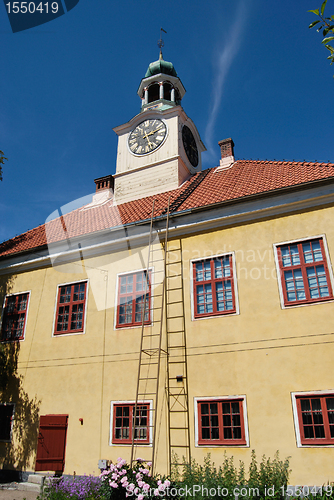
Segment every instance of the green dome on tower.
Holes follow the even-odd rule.
[[[172,63],[170,62],[164,61],[162,57],[162,53],[160,53],[160,55],[159,60],[158,60],[154,62],[150,63],[145,75],[145,78],[155,75],[160,74],[164,74],[172,76],[177,77],[177,74],[175,69]]]

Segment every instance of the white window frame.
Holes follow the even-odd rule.
[[[64,283],[57,285],[56,292],[53,321],[52,328],[52,338],[58,338],[76,335],[82,335],[86,333],[87,310],[88,301],[89,283],[89,278],[85,279],[79,280],[74,280]],[[87,282],[86,293],[85,305],[84,318],[84,326],[82,332],[64,333],[60,333],[56,334],[55,331],[56,320],[58,300],[59,290],[60,287],[72,285],[78,283],[82,283]]]
[[[330,299],[319,302],[314,302],[299,304],[289,305],[285,305],[284,300],[284,296],[283,287],[278,256],[278,247],[286,245],[290,245],[296,243],[300,243],[306,241],[317,239],[322,239],[324,248],[326,261],[331,285],[334,294],[334,276],[330,256],[325,233],[320,235],[311,236],[295,239],[273,244],[274,257],[276,269],[277,278],[280,301],[282,309],[290,309],[298,307],[305,307],[328,303],[333,302],[334,300]]]
[[[0,324],[0,331],[2,334],[2,325],[4,312],[5,308],[6,298],[12,296],[27,294],[28,294],[28,306],[26,311],[26,315],[23,334],[23,338],[18,341],[21,342],[25,341],[25,336],[27,323],[30,304],[31,290],[26,290],[28,291],[17,292],[9,294],[6,294],[4,298],[1,317]],[[1,340],[1,344],[2,343],[12,342],[14,340]]]
[[[292,407],[293,411],[294,427],[295,427],[296,443],[298,448],[322,448],[320,449],[329,448],[334,448],[334,444],[317,444],[313,445],[309,444],[302,444],[301,441],[300,428],[299,423],[299,419],[297,407],[297,397],[313,397],[322,396],[330,394],[334,394],[334,389],[329,390],[325,391],[324,390],[296,392],[291,392]]]
[[[232,251],[223,253],[209,256],[205,256],[190,260],[190,285],[191,307],[191,317],[192,321],[197,321],[227,317],[235,316],[240,314],[238,293],[237,276],[235,253],[236,252]],[[232,256],[233,280],[234,285],[235,303],[235,312],[225,314],[221,314],[211,315],[203,317],[195,318],[195,311],[194,290],[193,267],[193,263],[206,260],[210,260],[221,257],[225,257],[226,256]]]
[[[250,446],[249,439],[249,432],[248,423],[247,408],[246,395],[235,395],[231,396],[220,396],[216,397],[212,396],[200,397],[194,397],[194,418],[195,440],[195,447],[202,448],[241,448],[247,448]],[[239,400],[242,399],[243,416],[245,437],[246,444],[225,445],[223,444],[199,444],[198,414],[198,402],[207,401],[230,401],[235,399]]]
[[[109,446],[118,447],[128,447],[132,444],[124,443],[112,443],[113,436],[114,416],[114,405],[124,405],[122,406],[130,405],[134,405],[136,401],[130,400],[121,400],[117,401],[111,401],[110,410],[110,417],[109,440]],[[149,432],[149,443],[142,444],[139,442],[135,442],[136,446],[143,447],[152,447],[153,441],[153,400],[140,400],[137,404],[149,404],[149,426],[148,424]]]

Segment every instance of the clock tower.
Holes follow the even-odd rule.
[[[201,171],[201,153],[206,150],[194,124],[184,111],[181,105],[181,101],[185,93],[183,85],[176,72],[172,63],[163,60],[161,51],[159,60],[150,64],[145,75],[140,84],[138,94],[142,101],[141,111],[128,122],[113,129],[119,137],[118,145],[114,192],[115,202],[121,203],[157,194],[178,188],[184,181],[197,172]]]

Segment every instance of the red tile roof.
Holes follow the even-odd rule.
[[[111,202],[93,207],[85,206],[0,244],[0,258],[41,247],[51,242],[61,241],[65,239],[95,232],[124,224],[145,220],[151,217],[153,199],[155,202],[155,216],[161,215],[167,207],[169,197],[174,211],[181,211],[227,201],[236,200],[247,196],[266,193],[274,190],[296,186],[306,183],[323,179],[334,179],[334,164],[332,163],[237,160],[230,169],[213,168],[199,173],[192,177],[179,188],[169,192],[132,201],[113,207]]]

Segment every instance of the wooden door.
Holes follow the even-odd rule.
[[[40,417],[40,421],[35,471],[49,471],[62,472],[64,471],[66,438],[68,419],[68,415],[45,415]]]

